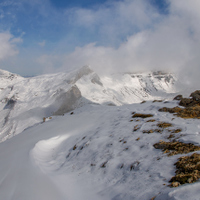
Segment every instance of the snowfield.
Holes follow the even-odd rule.
[[[170,122],[173,126],[169,129],[174,129],[181,128],[183,132],[177,133],[176,137],[180,136],[180,141],[189,142],[200,145],[199,128],[199,119],[184,119],[176,117],[169,113],[158,112],[158,109],[164,106],[173,107],[177,105],[177,101],[163,102],[155,102],[149,101],[142,104],[123,105],[124,106],[86,105],[73,111],[73,114],[68,113],[63,116],[57,116],[43,123],[34,126],[26,130],[20,134],[0,144],[0,199],[9,200],[46,199],[67,200],[65,199],[76,200],[81,199],[88,200],[92,199],[109,200],[128,200],[133,199],[137,200],[141,199],[148,200],[154,197],[157,200],[165,200],[172,199],[177,200],[190,199],[194,200],[199,199],[199,189],[200,183],[186,184],[177,188],[172,188],[168,187],[169,181],[175,172],[174,164],[181,155],[177,155],[169,157],[160,150],[153,147],[153,145],[161,140],[168,141],[169,132],[165,129],[162,133],[154,133],[146,134],[142,131],[154,128],[158,122]],[[142,119],[135,119],[131,118],[132,112],[141,113],[152,114],[154,117]],[[140,129],[132,131],[137,124]],[[153,118],[155,121],[150,122],[146,122]]]

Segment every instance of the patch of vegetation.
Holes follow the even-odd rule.
[[[163,130],[159,129],[153,129],[149,130],[143,130],[143,133],[147,133],[148,134],[156,132],[157,133],[162,133]]]
[[[153,115],[151,114],[146,114],[137,113],[133,114],[132,118],[146,118],[153,117]]]
[[[179,105],[185,107],[183,108],[178,107],[171,108],[167,108],[165,107],[158,110],[162,112],[176,113],[173,115],[177,115],[178,117],[187,118],[200,118],[200,90],[196,90],[196,91],[190,94],[190,98],[183,98],[181,97],[183,96],[179,95],[174,98],[174,100],[180,100]]]
[[[138,141],[140,140],[140,137],[139,137],[135,140]]]
[[[184,143],[176,141],[169,142],[161,141],[160,142],[153,145],[154,147],[154,148],[158,149],[162,149],[163,152],[168,154],[168,156],[171,156],[179,154],[185,154],[196,151],[200,150],[200,147],[198,146],[193,145],[195,144],[189,143]]]
[[[195,106],[183,108],[178,107],[170,108],[166,108],[166,107],[159,109],[160,112],[164,112],[175,113],[176,116],[183,118],[196,118],[200,119],[200,106],[197,105]]]
[[[154,130],[150,129],[152,130],[143,130],[143,133],[145,133],[149,134],[154,132]]]
[[[156,196],[155,196],[151,198],[151,200],[155,200]]]
[[[140,126],[139,125],[135,125],[133,130],[134,132],[138,130],[139,128],[140,130]]]
[[[175,163],[175,165],[177,169],[175,173],[177,174],[175,176],[171,178],[170,182],[171,182],[170,186],[173,187],[177,187],[180,185],[187,183],[192,183],[197,181],[200,177],[200,154],[195,153],[190,156],[185,156],[178,159],[178,162]]]
[[[169,135],[167,139],[170,139],[175,138],[175,133],[178,133],[182,131],[182,129],[175,129],[173,130],[167,130],[172,134]]]
[[[74,144],[73,150],[76,150],[77,148],[76,144],[75,146]]]
[[[106,162],[102,163],[100,167],[102,168],[106,168],[106,165],[108,161],[104,161]]]
[[[171,133],[178,133],[182,131],[182,129],[177,129],[173,130],[170,130]]]
[[[175,138],[175,135],[174,134],[171,134],[166,138],[169,139]]]
[[[173,126],[171,125],[173,124],[165,122],[161,122],[156,125],[160,128],[164,128],[162,129],[169,127]]]
[[[147,121],[145,122],[155,122],[157,120],[153,119],[151,119]]]
[[[173,108],[169,108],[165,107],[159,109],[160,112],[165,112],[174,113],[178,113],[183,109],[177,106]]]

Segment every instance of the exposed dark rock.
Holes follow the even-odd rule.
[[[101,83],[100,77],[96,74],[94,74],[93,79],[92,77],[91,81],[93,84],[97,84],[101,86],[103,86],[102,81]]]
[[[168,73],[161,71],[155,71],[154,70],[153,75],[166,75]]]
[[[102,163],[100,167],[102,168],[106,168],[106,165],[108,161],[107,161],[103,163]]]
[[[200,90],[196,90],[196,91],[190,94],[190,98],[191,96],[193,100],[196,101],[200,101]]]
[[[173,100],[180,100],[184,97],[181,95],[177,95],[176,98],[175,96]]]
[[[88,75],[94,72],[89,68],[91,67],[87,66],[83,66],[82,68],[78,70],[75,76],[76,77],[74,77],[66,82],[70,83],[68,84],[75,84],[76,82],[77,81],[81,78],[86,75]]]
[[[132,118],[144,118],[153,117],[153,115],[151,114],[146,114],[137,113],[133,114]]]
[[[186,107],[194,106],[196,105],[200,105],[200,90],[196,90],[196,91],[190,94],[190,98],[182,98],[179,104],[180,105]]]
[[[76,86],[72,86],[72,87],[69,91],[61,93],[57,98],[55,103],[59,105],[59,109],[53,114],[56,115],[62,115],[67,112],[71,111],[75,108],[78,101],[81,97],[81,93],[77,86],[75,85]]]
[[[11,99],[8,100],[6,105],[5,105],[4,109],[13,109],[16,103],[16,100],[15,100],[11,98]]]
[[[182,106],[186,107],[193,106],[198,103],[192,99],[188,98],[182,98],[180,101],[179,105]]]

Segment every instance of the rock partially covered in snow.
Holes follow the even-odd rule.
[[[90,68],[89,66],[85,66],[81,68],[76,71],[75,70],[74,76],[73,74],[71,78],[70,76],[70,78],[67,82],[70,84],[74,84],[80,79],[84,76],[86,76],[94,72],[90,69]]]
[[[56,104],[60,105],[59,106],[59,108],[55,113],[54,111],[54,115],[63,115],[63,114],[72,110],[75,109],[78,103],[78,99],[79,101],[81,97],[81,93],[77,86],[75,86],[77,85],[73,86],[66,92],[63,91],[56,99]]]

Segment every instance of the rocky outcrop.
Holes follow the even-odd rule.
[[[200,90],[196,90],[196,91],[190,94],[190,96],[193,100],[198,101],[200,101]]]
[[[6,105],[5,105],[4,109],[13,109],[16,103],[16,100],[15,100],[11,98],[11,99],[8,100]]]
[[[184,97],[181,95],[177,95],[176,98],[175,96],[173,100],[180,100]]]
[[[196,91],[190,94],[190,98],[182,98],[179,104],[180,105],[186,107],[194,106],[196,105],[200,105],[200,90],[196,90]]]
[[[72,111],[76,106],[78,101],[81,97],[81,93],[77,86],[75,85],[76,86],[72,86],[71,89],[66,92],[61,93],[57,98],[56,100],[56,104],[60,106],[59,107],[57,111],[53,113],[55,114],[53,115],[62,115],[67,112]]]
[[[102,81],[101,83],[100,77],[96,74],[94,74],[91,80],[92,83],[95,84],[99,84],[97,85],[103,86]]]

